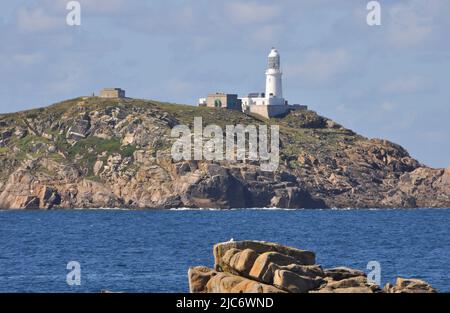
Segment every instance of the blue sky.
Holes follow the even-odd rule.
[[[410,151],[411,155],[427,165],[438,167],[450,166],[450,86],[448,76],[450,72],[450,0],[415,0],[381,1],[382,25],[370,27],[366,22],[366,0],[286,0],[274,1],[240,0],[80,0],[82,11],[81,27],[66,26],[66,0],[30,0],[25,1],[2,1],[0,13],[0,73],[2,77],[0,87],[0,112],[9,112],[43,106],[65,99],[91,94],[103,87],[114,86],[125,88],[128,96],[189,104],[195,104],[198,97],[214,91],[224,91],[242,94],[264,90],[266,58],[271,46],[277,46],[282,58],[284,95],[292,103],[308,104],[312,109],[368,137],[386,138],[402,145]]]

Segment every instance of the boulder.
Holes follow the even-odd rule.
[[[66,135],[66,138],[71,140],[78,141],[84,138],[88,135],[90,126],[90,122],[89,119],[80,119],[73,121],[72,125],[69,129]]]
[[[306,266],[295,264],[290,264],[286,266],[281,266],[274,263],[270,263],[267,270],[266,270],[261,279],[261,281],[272,284],[275,273],[278,270],[285,270],[290,271],[298,275],[303,276],[310,278],[319,278],[323,277],[323,272],[319,266]]]
[[[334,289],[326,287],[317,290],[313,290],[308,293],[374,293],[374,291],[369,287],[364,287],[366,286],[362,287],[354,287],[340,288]]]
[[[48,186],[41,186],[38,190],[37,195],[38,193],[39,203],[39,207],[43,209],[50,209],[54,207],[59,205],[61,202],[61,197],[56,189]]]
[[[437,291],[431,285],[426,282],[422,280],[417,279],[413,279],[397,278],[395,286],[389,283],[385,285],[383,291],[387,293],[436,293]]]
[[[0,138],[3,140],[9,139],[12,135],[13,133],[13,129],[10,129],[0,132]]]
[[[224,263],[222,259],[225,254],[228,250],[233,248],[241,250],[250,249],[254,251],[258,254],[262,254],[266,252],[277,252],[291,258],[295,260],[293,263],[301,265],[311,265],[315,264],[315,254],[312,252],[284,246],[278,244],[261,241],[228,241],[230,242],[225,242],[214,245],[213,250],[215,265],[215,269],[218,270],[227,271],[229,267],[227,263]],[[289,263],[284,265],[291,264]]]
[[[223,262],[227,264],[230,271],[234,273],[239,275],[248,276],[251,269],[254,263],[258,256],[258,255],[255,251],[251,249],[239,250],[234,248],[227,251],[224,256]]]
[[[326,284],[321,285],[319,289],[313,291],[311,292],[326,293],[370,293],[381,292],[379,286],[372,284],[368,284],[366,276],[356,276],[335,281],[330,277],[326,277],[325,280],[327,281]]]
[[[441,182],[443,186],[450,186],[450,165],[445,171],[441,178]]]
[[[328,282],[326,286],[328,288],[335,289],[344,288],[359,287],[363,287],[367,285],[367,278],[364,276],[359,276],[355,277],[347,278],[336,281],[333,280]]]
[[[192,293],[201,293],[206,292],[206,285],[211,278],[217,274],[217,272],[212,269],[209,268],[204,266],[196,266],[198,267],[193,267],[189,268],[188,272],[189,292]]]
[[[188,274],[190,292],[221,293],[278,293],[282,292],[295,293],[401,293],[437,292],[434,288],[424,281],[416,279],[406,279],[398,278],[395,286],[387,284],[383,290],[378,285],[369,283],[364,272],[359,270],[343,267],[339,267],[323,270],[321,266],[315,264],[315,253],[284,246],[274,243],[259,241],[230,241],[214,245],[215,270],[205,267],[195,267],[189,269]]]
[[[316,277],[324,277],[325,275],[323,270],[321,266],[317,265],[306,265],[292,264],[282,267],[282,268],[293,272],[300,275],[313,278]]]
[[[28,133],[27,129],[21,128],[17,128],[15,131],[14,135],[19,139],[20,139],[24,138],[27,134]]]
[[[352,269],[345,267],[335,267],[337,268],[325,269],[324,271],[324,275],[331,278],[336,281],[354,277],[365,276],[365,273],[359,270]]]
[[[53,153],[57,152],[57,147],[54,145],[49,145],[47,149],[47,150],[49,153]]]
[[[275,190],[275,194],[270,200],[270,207],[289,208],[293,209],[298,208],[311,208],[326,207],[323,201],[314,199],[309,192],[297,187],[282,187],[284,188]]]
[[[253,281],[249,279],[245,279],[236,285],[231,289],[231,293],[282,293],[285,292],[281,290],[269,285],[262,284],[258,282]]]
[[[320,278],[312,278],[304,276],[299,275],[291,271],[285,270],[276,270],[273,277],[273,285],[278,288],[292,293],[305,293],[311,290],[318,288],[324,281]]]
[[[93,170],[94,175],[97,176],[99,175],[101,168],[102,170],[103,164],[104,162],[101,160],[97,160],[94,165]]]
[[[285,291],[283,291],[273,286],[254,281],[243,277],[224,272],[220,272],[213,276],[208,282],[206,286],[206,291],[210,293],[281,293]]]
[[[28,196],[25,201],[24,209],[39,209],[40,205],[39,198],[35,196]]]
[[[230,173],[227,169],[219,166],[208,166],[207,170],[208,172],[205,177],[189,188],[187,195],[196,207],[207,207],[230,208],[239,208],[248,207],[245,187],[242,182],[232,175]]]
[[[258,257],[255,261],[249,274],[251,278],[268,283],[272,283],[274,273],[269,267],[273,264],[277,266],[284,266],[297,263],[295,259],[289,256],[276,252],[266,252],[258,256]]]

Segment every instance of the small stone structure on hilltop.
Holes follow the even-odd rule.
[[[120,88],[103,88],[100,92],[100,98],[125,98],[125,90],[124,90]]]

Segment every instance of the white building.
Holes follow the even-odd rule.
[[[254,93],[242,98],[242,107],[244,112],[249,113],[253,113],[268,117],[279,115],[287,112],[288,108],[288,102],[283,98],[282,83],[282,76],[280,56],[276,48],[272,48],[268,56],[268,66],[265,73],[266,77],[266,84],[265,93]]]
[[[198,102],[198,106],[207,106],[207,98],[199,98]]]
[[[281,105],[286,103],[283,98],[282,89],[282,74],[280,64],[280,56],[278,51],[273,47],[268,57],[268,67],[266,71],[266,98],[269,99],[269,104]]]
[[[245,113],[253,113],[268,118],[284,114],[291,110],[302,110],[307,109],[307,106],[301,105],[288,105],[288,101],[283,98],[282,81],[282,76],[280,56],[276,48],[272,48],[268,56],[268,66],[265,73],[266,77],[266,84],[265,93],[251,93],[244,97],[240,98],[242,105],[242,111]],[[205,99],[201,98],[199,101],[199,105],[205,105]]]

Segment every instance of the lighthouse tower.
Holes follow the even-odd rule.
[[[280,66],[280,56],[276,48],[272,48],[268,56],[268,67],[266,71],[266,90],[265,94],[266,98],[283,98],[282,91],[282,74]]]
[[[268,118],[281,115],[293,110],[305,110],[307,107],[303,105],[289,105],[287,100],[283,98],[282,81],[282,73],[281,69],[280,56],[276,48],[272,48],[268,56],[268,65],[265,73],[266,75],[266,84],[265,93],[254,92],[248,94],[248,96],[240,98],[241,102],[242,111],[246,113],[250,113],[259,115]]]

